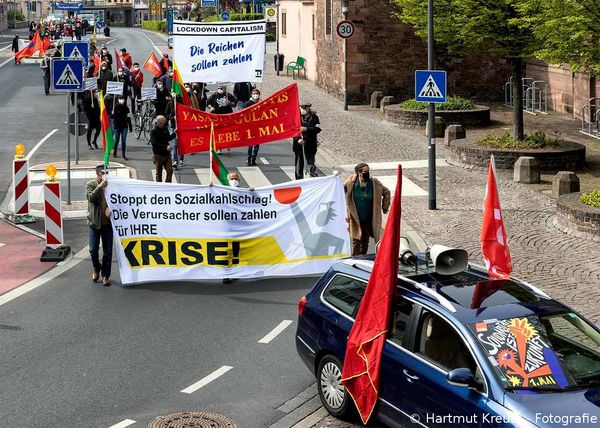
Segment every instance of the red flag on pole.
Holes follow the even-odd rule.
[[[342,381],[347,391],[352,398],[360,414],[362,421],[366,424],[370,417],[377,401],[379,384],[381,357],[391,314],[391,305],[398,282],[398,263],[401,219],[401,204],[402,170],[399,165],[396,188],[389,215],[382,239],[366,289],[347,343],[346,354],[342,374]]]
[[[161,64],[156,56],[152,51],[144,64],[144,68],[148,70],[150,72],[156,77],[160,77],[162,74]]]
[[[484,204],[483,219],[480,240],[481,238],[481,249],[490,279],[510,279],[510,274],[512,271],[511,258],[508,246],[506,233],[502,217],[492,157],[489,165],[487,186]]]

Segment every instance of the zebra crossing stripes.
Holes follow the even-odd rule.
[[[255,188],[270,186],[272,183],[261,170],[260,168],[256,167],[238,167],[237,169],[240,175],[243,176],[248,186],[248,187]]]
[[[280,166],[281,170],[291,179],[289,180],[295,180],[295,167],[293,166]]]
[[[194,170],[197,177],[199,181],[199,184],[201,184],[205,185],[209,184],[210,178],[210,169],[208,168],[195,168]]]
[[[410,196],[427,196],[427,192],[422,189],[409,179],[405,175],[402,178],[402,193],[401,191],[403,197]],[[396,186],[397,176],[380,176],[376,175],[375,177],[379,179],[381,183],[389,189],[392,194],[394,194]]]

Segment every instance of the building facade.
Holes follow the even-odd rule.
[[[0,0],[0,32],[2,32],[7,31],[8,27],[8,16],[9,6],[7,1],[5,0]]]
[[[82,13],[95,13],[96,15],[103,16],[104,21],[108,23],[112,26],[123,26],[130,27],[134,25],[135,17],[133,6],[133,0],[85,0]]]
[[[278,23],[279,51],[285,55],[285,64],[295,60],[299,56],[305,58],[305,65],[307,78],[313,81],[317,81],[317,51],[316,28],[316,9],[314,0],[281,0],[279,3],[279,18]]]

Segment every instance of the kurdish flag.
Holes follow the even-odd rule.
[[[214,174],[220,183],[225,186],[229,185],[228,176],[229,172],[220,159],[215,150],[214,145],[214,123],[211,123],[211,134],[210,138],[211,156],[211,167]]]
[[[184,83],[179,72],[176,62],[173,62],[173,72],[172,87],[172,91],[178,94],[183,99],[183,103],[187,106],[191,106],[191,101],[187,92],[184,87]]]
[[[103,91],[101,91],[99,100],[101,121],[102,137],[104,153],[104,163],[107,168],[109,165],[110,154],[114,151],[115,142],[108,114],[105,108]]]

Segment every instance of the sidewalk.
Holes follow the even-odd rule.
[[[600,246],[596,243],[571,237],[556,229],[552,223],[556,210],[556,201],[550,197],[551,176],[542,176],[543,183],[536,185],[524,185],[512,181],[512,170],[498,170],[498,185],[513,263],[514,275],[533,284],[578,310],[598,325],[600,321]],[[327,157],[333,165],[356,163],[363,160],[369,163],[427,159],[427,142],[423,131],[403,130],[383,120],[378,111],[360,106],[351,106],[349,111],[343,111],[341,102],[326,94],[309,81],[297,80],[301,100],[308,100],[319,115],[323,131],[319,136],[321,143],[319,151]],[[403,199],[403,219],[419,232],[426,243],[461,247],[468,251],[472,262],[483,264],[479,239],[487,171],[448,166],[437,170],[437,210],[429,211],[427,197],[407,197]],[[542,130],[549,134],[559,132],[563,138],[585,144],[587,148],[587,168],[577,172],[584,191],[600,187],[600,141],[578,133],[580,122],[566,115],[552,113],[547,116],[525,115],[526,132]],[[260,90],[266,95],[292,83],[291,77],[275,76],[272,65],[273,46],[268,46],[266,60],[266,78]],[[510,128],[510,109],[495,105],[493,111],[494,128]],[[405,169],[405,175],[422,189],[427,189],[427,168]],[[316,427],[353,427],[329,417],[314,425]],[[442,140],[438,140],[437,156],[440,160],[449,156]],[[491,129],[481,130],[467,130],[468,137],[480,135]],[[382,171],[372,171],[376,177]]]

